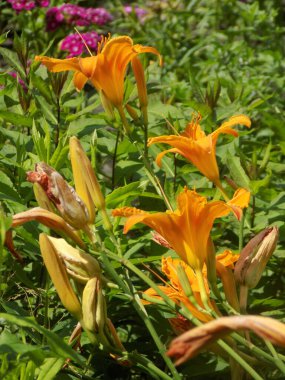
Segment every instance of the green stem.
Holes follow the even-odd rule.
[[[201,270],[200,269],[195,271],[198,282],[201,298],[203,304],[207,312],[209,312],[211,315],[213,311],[213,309],[212,311],[209,305],[209,298],[205,287],[204,278]]]
[[[138,363],[142,365],[142,367],[147,369],[148,370],[147,372],[152,375],[155,374],[159,376],[158,378],[164,380],[172,380],[173,378],[169,376],[163,371],[161,370],[157,367],[151,361],[144,357],[135,353],[129,353],[131,354],[127,354],[127,358],[136,363]]]
[[[135,309],[145,324],[149,331],[149,332],[153,339],[159,351],[170,371],[174,379],[178,380],[181,379],[174,365],[171,360],[166,354],[166,350],[164,345],[160,339],[153,325],[143,307],[139,298],[133,291],[132,292],[123,280],[122,280],[113,267],[108,258],[107,255],[103,254],[103,260],[105,264],[108,268],[109,273],[111,273],[113,277],[121,287],[124,292],[132,297],[132,302]],[[114,255],[117,259],[120,257]]]
[[[154,186],[158,194],[162,196],[168,209],[172,210],[172,207],[161,185],[159,180],[153,172],[151,166],[146,153],[147,151],[146,149],[143,153],[142,151],[137,142],[137,141],[133,140],[130,133],[131,131],[122,106],[118,106],[117,109],[119,113],[125,130],[127,135],[132,143],[133,144],[135,145],[143,160],[144,165],[147,172],[147,174],[150,180]],[[145,138],[145,144],[147,144],[147,142],[146,137]],[[148,130],[147,129],[144,125],[146,131]]]
[[[120,129],[118,129],[116,139],[114,151],[112,166],[112,190],[114,190],[115,186],[115,168],[117,156],[118,142],[119,144],[120,134]]]
[[[202,325],[202,323],[190,313],[188,309],[183,305],[179,306],[166,295],[154,282],[134,265],[128,260],[120,258],[109,250],[105,253],[109,257],[120,263],[128,268],[140,278],[148,285],[155,290],[156,293],[164,300],[166,305],[170,307],[173,310],[182,315],[188,319],[197,326]],[[247,371],[251,374],[254,379],[260,380],[261,378],[242,358],[223,341],[219,340],[218,342],[221,347],[235,360]],[[253,345],[249,346],[247,341],[242,337],[238,334],[234,333],[233,332],[232,337],[256,354],[258,356],[262,356],[270,362],[275,364],[274,358],[257,347]]]
[[[266,360],[271,363],[274,363],[274,360],[271,355],[270,355],[256,346],[252,343],[249,343],[247,340],[237,333],[233,333],[232,336],[236,341],[240,343],[248,349],[249,349],[249,351],[255,354],[256,354],[257,357],[262,357]]]
[[[283,361],[280,358],[274,347],[270,341],[265,339],[265,343],[272,355],[274,359],[276,365],[280,370],[284,375],[285,373],[285,365]]]
[[[214,180],[214,183],[218,189],[219,189],[223,196],[226,202],[228,202],[230,199],[222,185],[222,184],[218,178],[215,182]]]
[[[144,132],[144,156],[147,161],[148,159],[148,119],[147,106],[143,106],[141,111],[142,111],[143,118]]]
[[[125,115],[125,113],[123,109],[122,105],[118,106],[117,105],[117,109],[119,113],[120,117],[122,121],[122,123],[124,127],[125,131],[128,136],[130,136],[130,132],[131,132],[129,124]]]
[[[239,251],[241,251],[243,247],[244,230],[244,226],[246,210],[245,210],[240,221],[239,230]]]
[[[219,339],[217,342],[221,348],[222,347],[239,365],[251,375],[253,379],[258,380],[263,380],[263,379],[247,362],[238,354],[227,344],[223,341]]]

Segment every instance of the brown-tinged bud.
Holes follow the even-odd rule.
[[[180,365],[196,355],[203,349],[219,339],[227,335],[233,331],[246,330],[252,331],[260,337],[282,347],[285,347],[285,325],[282,323],[272,318],[257,316],[231,316],[229,317],[222,317],[190,330],[176,338],[171,343],[167,355],[176,358],[175,365]]]
[[[243,249],[240,254],[240,256],[235,266],[235,278],[237,282],[241,285],[245,286],[250,289],[255,287],[258,283],[261,277],[267,263],[270,258],[275,250],[278,238],[278,227],[269,227],[262,231],[257,235],[249,241],[249,242]]]
[[[58,233],[62,235],[63,234],[67,236],[73,240],[76,244],[83,248],[86,247],[84,243],[72,228],[69,224],[66,223],[64,219],[60,216],[54,213],[39,207],[37,207],[17,214],[16,213],[13,217],[12,223],[12,227],[16,227],[24,224],[30,221],[37,221],[50,228],[54,230]]]
[[[163,238],[165,237],[163,237],[158,233],[156,231],[152,231],[151,233],[152,237],[152,240],[158,244],[162,246],[167,248],[172,249],[171,245],[166,241],[167,240]]]
[[[42,162],[36,165],[35,170],[36,171],[27,173],[27,180],[33,183],[38,183],[44,190],[48,198],[55,206],[66,221],[77,230],[85,227],[89,220],[89,216],[87,208],[82,200],[71,186],[69,186],[62,176],[50,166]]]
[[[52,201],[50,200],[42,186],[37,182],[36,181],[33,185],[34,194],[37,202],[39,206],[40,207],[49,211],[57,214],[57,210]]]

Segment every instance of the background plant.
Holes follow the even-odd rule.
[[[233,114],[245,113],[252,119],[252,128],[247,131],[240,129],[240,139],[223,138],[217,150],[222,176],[230,178],[238,185],[249,189],[252,194],[251,206],[248,210],[242,237],[237,222],[231,219],[231,228],[224,229],[230,221],[225,220],[216,225],[213,237],[219,252],[228,247],[237,252],[251,236],[272,223],[281,229],[278,246],[257,288],[250,292],[248,312],[283,319],[284,309],[283,291],[284,285],[283,267],[284,257],[284,186],[282,178],[284,171],[284,58],[284,5],[278,1],[212,1],[150,1],[139,4],[147,13],[140,20],[134,12],[127,14],[121,2],[96,2],[96,6],[105,6],[113,20],[102,26],[95,25],[77,26],[79,33],[128,34],[138,43],[156,47],[163,56],[163,67],[149,63],[149,58],[142,59],[146,69],[149,98],[149,136],[171,134],[174,128],[182,133],[194,110],[203,115],[202,124],[208,134]],[[46,73],[46,69],[33,61],[35,55],[44,54],[64,59],[69,54],[59,49],[61,41],[68,35],[75,32],[72,25],[66,23],[54,31],[47,31],[45,17],[47,9],[39,7],[18,13],[5,1],[0,6],[1,45],[0,138],[1,245],[4,241],[4,232],[11,224],[10,216],[36,205],[31,184],[26,181],[26,172],[34,168],[35,162],[44,161],[62,173],[69,183],[73,184],[70,162],[68,158],[68,138],[74,134],[79,137],[97,173],[105,195],[108,210],[124,205],[132,205],[145,210],[165,211],[164,201],[158,196],[145,172],[144,166],[136,147],[119,131],[120,119],[112,120],[106,114],[94,89],[88,86],[85,92],[77,93],[72,84],[72,75]],[[81,357],[73,356],[72,366],[62,368],[65,359],[74,355],[66,344],[75,322],[62,306],[42,264],[38,241],[39,231],[47,232],[46,228],[33,223],[18,228],[14,238],[15,249],[24,257],[24,268],[12,258],[5,248],[1,250],[1,309],[9,316],[11,324],[5,324],[0,339],[2,365],[1,376],[13,376],[24,379],[35,376],[66,378],[92,377],[129,378],[143,376],[139,369],[122,368],[99,351],[90,359],[91,348],[88,342],[83,341]],[[113,289],[107,293],[109,314],[128,350],[140,348],[140,353],[150,357],[158,367],[164,368],[163,361],[138,315],[130,305],[129,299]],[[183,185],[187,185],[208,196],[215,197],[216,193],[209,181],[200,175],[194,167],[179,157],[169,155],[164,158],[163,171],[152,165],[172,206]],[[122,249],[127,258],[150,278],[157,281],[151,270],[160,273],[160,256],[168,250],[154,243],[148,230],[143,234],[134,229],[127,237],[121,236]],[[205,352],[178,370],[197,378],[229,378],[229,369],[225,361]],[[169,310],[148,306],[148,313],[162,342],[167,344],[172,332],[167,321]],[[125,97],[139,114],[139,108],[133,76],[127,75]],[[130,281],[138,292],[144,292],[148,285],[131,272]],[[143,150],[143,129],[133,124],[133,138],[138,140]],[[108,248],[111,243],[98,218],[96,225]],[[277,371],[267,370],[266,378],[283,378]],[[153,145],[149,151],[150,159],[154,159],[160,148]],[[85,8],[94,6],[92,1],[72,2]],[[22,320],[23,316],[36,318],[32,321]],[[57,3],[51,1],[50,6],[61,6]],[[101,365],[103,356],[108,365]],[[122,227],[115,224],[118,232]]]

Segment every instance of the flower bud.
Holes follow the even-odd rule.
[[[81,322],[82,314],[81,305],[70,283],[66,269],[53,244],[50,239],[46,234],[42,233],[39,239],[41,253],[46,267],[59,296],[65,308],[71,313]]]
[[[263,339],[269,340],[272,343],[285,348],[285,325],[282,323],[272,318],[257,316],[230,316],[228,317],[222,317],[209,322],[194,328],[184,333],[175,339],[170,343],[170,347],[167,353],[168,356],[177,358],[176,359],[175,365],[180,365],[196,355],[203,349],[219,339],[229,334],[233,331],[241,331],[239,330],[251,331]]]
[[[88,210],[94,208],[94,204],[98,210],[105,209],[105,200],[101,191],[99,183],[89,160],[81,145],[79,140],[74,136],[70,138],[70,155],[76,190],[84,200],[88,206]]]
[[[39,206],[40,207],[44,209],[54,213],[57,214],[57,210],[52,201],[50,200],[45,191],[39,183],[35,182],[33,186],[33,189],[36,200]]]
[[[127,111],[130,116],[134,121],[138,121],[139,119],[139,117],[136,110],[131,106],[128,104],[126,104],[125,107]]]
[[[86,284],[90,278],[95,277],[101,277],[101,270],[98,261],[92,256],[73,247],[69,244],[63,239],[48,237],[48,239],[56,250],[57,254],[62,260],[66,268],[67,272],[72,278],[80,283]]]
[[[64,219],[60,216],[54,213],[39,207],[38,207],[13,215],[12,227],[17,227],[22,225],[30,221],[37,221],[50,228],[54,230],[61,235],[67,236],[73,240],[76,244],[83,248],[86,247],[84,243],[70,225],[66,223]]]
[[[102,291],[101,282],[99,278],[94,277],[88,281],[84,288],[82,296],[82,305],[83,321],[84,329],[88,331],[95,339],[97,343],[100,343],[108,347],[112,341],[111,336],[109,336],[108,331],[109,331],[108,327],[107,308],[105,299]]]
[[[241,252],[240,257],[236,264],[235,269],[235,278],[237,282],[241,285],[247,286],[249,288],[254,288],[258,283],[261,277],[265,267],[268,261],[272,255],[275,249],[277,243],[278,237],[278,227],[269,227],[262,231],[257,235],[249,241],[249,243],[245,246]]]
[[[89,215],[86,207],[84,203],[71,186],[70,187],[61,175],[47,164],[42,162],[43,163],[36,164],[35,171],[27,173],[27,180],[33,183],[38,183],[43,189],[48,197],[59,211],[64,220],[76,229],[80,229],[85,227],[89,220]]]

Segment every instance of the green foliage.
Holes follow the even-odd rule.
[[[169,316],[175,317],[178,311],[166,305],[142,305],[139,298],[149,286],[148,279],[162,286],[168,280],[161,271],[161,255],[174,255],[173,251],[153,242],[148,228],[137,226],[126,235],[122,235],[123,220],[111,218],[117,240],[103,229],[102,216],[98,211],[95,225],[98,241],[102,243],[102,252],[91,246],[90,239],[85,237],[86,248],[99,260],[106,280],[105,295],[108,307],[108,313],[134,365],[130,367],[121,365],[106,352],[92,346],[85,332],[81,337],[80,351],[72,348],[69,339],[77,322],[64,308],[42,262],[38,240],[40,231],[59,236],[38,222],[30,222],[12,230],[14,249],[25,261],[19,262],[10,254],[5,236],[11,226],[13,215],[37,206],[31,183],[26,180],[26,173],[34,169],[36,163],[44,161],[61,173],[70,185],[74,185],[69,155],[69,136],[77,135],[94,168],[105,196],[108,214],[116,207],[133,206],[146,211],[163,212],[167,209],[161,188],[172,206],[176,209],[176,198],[185,185],[215,200],[221,195],[200,172],[180,155],[168,154],[162,159],[162,169],[155,164],[155,157],[169,145],[152,145],[148,150],[149,169],[145,160],[145,133],[134,78],[129,69],[124,100],[139,113],[139,120],[128,118],[132,138],[124,134],[118,113],[112,120],[103,109],[99,95],[88,83],[80,93],[75,90],[72,79],[74,73],[48,73],[45,67],[34,61],[36,55],[65,58],[59,47],[61,40],[72,31],[70,24],[52,32],[45,29],[45,7],[18,13],[5,1],[0,4],[0,292],[0,378],[5,380],[56,379],[162,379],[164,374],[154,372],[158,369],[170,378],[227,379],[231,376],[228,361],[207,351],[175,370],[166,364],[162,354],[176,334],[168,321]],[[245,245],[254,234],[270,225],[279,226],[280,234],[276,252],[268,264],[261,281],[249,296],[248,313],[269,316],[284,321],[284,262],[285,222],[284,157],[285,153],[284,70],[284,4],[278,0],[260,1],[217,0],[201,1],[137,1],[148,13],[140,20],[133,11],[129,15],[124,11],[122,1],[96,2],[96,6],[104,6],[113,14],[113,21],[106,26],[95,26],[98,34],[130,35],[136,43],[156,47],[163,57],[163,67],[159,67],[155,58],[141,57],[146,73],[148,93],[148,137],[182,133],[196,111],[202,115],[201,125],[206,134],[213,132],[222,122],[234,115],[242,113],[250,117],[252,125],[249,130],[238,126],[239,138],[218,136],[217,151],[220,174],[227,192],[232,195],[237,186],[250,190],[251,198],[242,233],[234,216],[222,219],[214,226],[212,237],[218,253],[227,248],[237,252],[239,245]],[[285,375],[246,348],[246,354],[254,357],[256,370],[268,379],[282,379]],[[93,7],[94,1],[78,2],[78,6]],[[80,33],[92,30],[93,26],[78,26]],[[155,342],[150,324],[157,333],[161,346]],[[267,352],[263,342],[254,339],[254,344]],[[224,303],[215,297],[217,307],[224,307]],[[284,359],[284,351],[278,349],[279,358]]]

